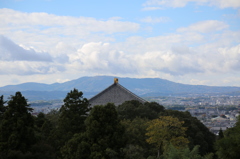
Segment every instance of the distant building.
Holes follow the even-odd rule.
[[[112,103],[116,105],[116,106],[120,105],[126,101],[136,100],[142,103],[148,102],[147,101],[136,95],[118,83],[118,79],[116,78],[114,78],[114,83],[104,90],[93,97],[89,99],[89,104],[90,102],[91,106],[100,105],[104,105],[108,103]]]

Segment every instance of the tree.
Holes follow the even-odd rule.
[[[10,100],[7,103],[6,109],[3,115],[3,119],[0,126],[0,152],[1,152],[6,155],[11,155],[10,152],[17,151],[21,153],[26,153],[35,142],[34,127],[34,120],[30,112],[32,111],[32,110],[27,103],[27,101],[23,95],[19,92],[16,92],[15,96],[11,96]]]
[[[114,104],[108,104],[104,106],[94,106],[86,120],[86,132],[75,134],[73,138],[61,149],[62,156],[67,159],[76,158],[84,159],[91,158],[103,158],[108,159],[119,158],[121,155],[120,149],[124,146],[125,141],[123,136],[124,132],[124,128],[121,124],[117,113]]]
[[[67,95],[64,100],[64,106],[63,104],[60,110],[59,125],[59,127],[67,134],[72,134],[70,135],[72,138],[73,134],[78,133],[85,131],[85,127],[84,122],[87,117],[89,110],[90,112],[90,107],[89,103],[87,99],[83,97],[83,93],[78,91],[77,89],[73,89],[75,90],[71,90]]]
[[[74,135],[75,134],[83,132],[86,130],[84,122],[86,119],[90,110],[90,106],[88,101],[87,99],[83,97],[83,93],[82,92],[77,90],[78,89],[72,89],[67,95],[64,100],[64,103],[60,109],[59,114],[59,118],[57,112],[51,112],[55,114],[52,119],[55,120],[56,117],[58,120],[56,127],[51,133],[49,139],[49,140],[56,149],[56,150],[59,156],[60,154],[60,150],[68,140],[70,140]]]
[[[182,149],[178,149],[171,144],[167,147],[167,148],[163,155],[163,158],[166,159],[212,159],[213,157],[213,153],[208,154],[202,157],[199,153],[199,148],[200,146],[199,145],[195,146],[191,151],[188,147]]]
[[[148,102],[144,103],[144,104],[138,101],[134,100],[130,101],[127,101],[117,107],[117,111],[120,119],[128,119],[132,120],[137,117],[150,119],[154,119],[157,118],[159,113],[163,111],[164,111],[164,107],[155,102],[151,102],[149,104]]]
[[[218,136],[218,140],[224,138],[224,135],[222,129],[220,129],[219,132]]]
[[[146,133],[147,123],[149,120],[145,118],[140,118],[138,117],[132,120],[126,119],[125,119],[121,121],[122,125],[124,125],[125,129],[125,133],[124,135],[126,138],[127,139],[126,146],[123,150],[125,155],[125,158],[146,158],[149,156],[154,154],[155,152],[151,150],[154,148],[154,147],[146,142],[147,136],[145,135]]]
[[[3,118],[3,115],[6,110],[6,106],[4,104],[7,102],[5,101],[4,100],[3,96],[4,95],[0,96],[0,123]]]
[[[184,122],[178,120],[178,118],[176,118],[169,116],[162,116],[157,119],[155,119],[151,121],[149,121],[146,135],[150,138],[147,139],[147,143],[154,144],[158,150],[158,157],[164,152],[164,148],[171,143],[172,144],[176,147],[179,148],[186,147],[189,142],[187,138],[185,138],[185,133],[187,129],[188,128],[183,127],[183,124]]]
[[[228,158],[235,159],[239,159],[240,157],[240,152],[239,154],[240,146],[240,117],[238,117],[238,120],[235,126],[232,128],[227,129],[224,133],[224,138],[221,139],[216,141],[216,146],[217,154],[220,159],[230,159]]]
[[[51,120],[47,119],[45,114],[41,112],[36,116],[38,117],[35,117],[35,129],[36,133],[38,136],[38,140],[40,140],[42,142],[47,142],[48,136],[49,138],[50,133],[53,129],[53,124],[49,121]]]
[[[86,132],[90,140],[92,153],[91,151],[91,158],[99,157],[101,156],[107,158],[114,158],[118,156],[120,156],[120,148],[122,148],[124,144],[124,139],[123,135],[124,131],[124,128],[120,123],[117,112],[114,105],[109,103],[110,104],[108,104],[104,106],[96,106],[94,107],[86,121],[87,128]]]
[[[66,159],[89,159],[90,157],[91,152],[89,140],[87,135],[84,131],[83,133],[80,133],[76,134],[69,140],[67,142],[61,149],[61,158]]]
[[[216,137],[212,132],[210,132],[208,128],[200,121],[195,117],[192,117],[190,113],[188,112],[183,112],[175,110],[167,110],[165,111],[160,113],[160,115],[166,116],[170,116],[178,118],[179,120],[184,122],[183,127],[187,127],[186,134],[188,137],[189,143],[188,145],[191,151],[196,145],[199,145],[199,152],[202,156],[207,154],[210,153],[214,152],[214,145]]]

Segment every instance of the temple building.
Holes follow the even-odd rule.
[[[89,104],[90,102],[91,106],[100,105],[104,105],[108,103],[112,103],[116,105],[116,106],[120,105],[126,101],[136,100],[142,103],[148,102],[147,101],[136,95],[118,83],[118,79],[116,78],[114,78],[114,83],[104,90],[93,97],[89,99]]]

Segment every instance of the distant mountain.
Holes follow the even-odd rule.
[[[75,88],[84,93],[84,97],[88,98],[93,96],[99,92],[103,90],[112,84],[114,77],[110,76],[96,76],[94,77],[82,77],[78,79],[62,83],[47,84],[37,83],[32,82],[15,85],[8,85],[0,88],[0,95],[4,94],[3,95],[7,96],[12,95],[17,91],[21,91],[26,98],[30,100],[42,100],[63,99],[69,91]],[[119,78],[119,83],[123,86],[131,91],[136,94],[143,97],[152,96],[158,96],[179,95],[202,94],[227,94],[236,92],[240,94],[240,87],[227,87],[213,86],[193,85],[189,85],[177,83],[162,79],[158,78],[144,78],[140,79],[136,78]]]

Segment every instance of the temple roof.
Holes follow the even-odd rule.
[[[118,83],[118,79],[115,78],[114,81],[114,83],[104,90],[93,97],[89,99],[89,104],[90,102],[91,106],[100,105],[104,105],[108,103],[113,103],[117,106],[125,102],[126,101],[136,100],[142,103],[148,102],[147,101],[136,95]]]

